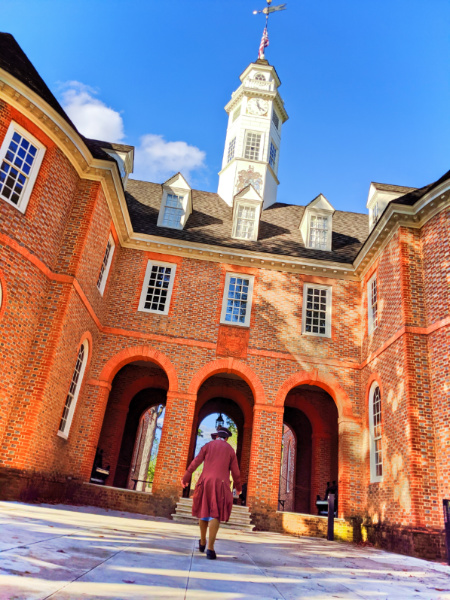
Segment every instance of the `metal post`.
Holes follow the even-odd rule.
[[[334,526],[335,504],[335,494],[328,494],[328,521],[327,540],[332,541],[334,540]]]
[[[444,499],[443,502],[444,519],[445,531],[446,542],[447,558],[447,562],[450,566],[450,499]]]

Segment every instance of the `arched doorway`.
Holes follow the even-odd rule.
[[[109,474],[105,485],[142,491],[151,491],[151,468],[156,462],[156,450],[161,431],[169,383],[165,371],[154,363],[140,360],[127,364],[119,370],[113,379],[98,444],[98,451],[101,451],[103,466],[109,469]]]
[[[313,514],[317,514],[315,502],[317,495],[324,496],[327,486],[327,482],[338,481],[338,413],[334,400],[325,390],[313,385],[301,385],[292,389],[286,397],[284,412],[283,443],[280,474],[279,503],[279,510]]]
[[[198,452],[201,446],[199,445],[203,440],[198,438],[198,431],[202,424],[208,420],[207,441],[210,441],[211,425],[213,419],[215,424],[216,415],[223,414],[226,426],[227,422],[234,424],[236,431],[236,452],[241,474],[241,482],[246,483],[248,479],[254,403],[253,394],[248,384],[239,376],[233,373],[220,373],[207,378],[198,390],[190,444],[189,463]],[[185,488],[184,495],[188,495],[191,488]]]

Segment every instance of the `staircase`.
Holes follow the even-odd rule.
[[[221,527],[249,532],[253,531],[254,527],[251,522],[251,514],[248,507],[244,506],[233,505],[230,520],[226,523],[221,523]],[[198,519],[192,516],[192,498],[180,498],[176,506],[175,513],[171,515],[173,520],[180,523],[193,524],[198,524]]]

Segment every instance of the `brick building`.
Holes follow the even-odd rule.
[[[366,213],[338,212],[321,194],[305,207],[276,202],[282,126],[288,117],[279,93],[280,79],[265,59],[249,65],[226,108],[229,118],[218,194],[194,190],[179,173],[163,184],[132,180],[133,147],[87,139],[79,133],[12,36],[0,34],[0,498],[65,498],[163,515],[170,514],[181,492],[180,478],[193,454],[199,422],[208,415],[222,411],[238,425],[238,456],[252,514],[258,527],[301,533],[321,532],[322,524],[315,515],[315,495],[324,493],[327,480],[339,481],[339,530],[399,551],[430,556],[443,556],[442,499],[450,496],[450,381],[448,356],[450,313],[450,173],[420,189],[371,183]],[[141,416],[160,404],[166,407],[151,495],[126,490]],[[97,447],[111,468],[106,487],[88,485]],[[278,510],[280,497],[289,495],[284,511]],[[281,461],[283,430],[286,448]]]

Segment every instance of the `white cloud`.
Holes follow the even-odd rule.
[[[70,81],[63,85],[62,100],[63,107],[80,132],[87,137],[104,141],[115,142],[121,142],[125,136],[124,131],[123,119],[119,112],[109,107],[103,102],[94,96],[97,92],[88,86],[76,81]]]
[[[135,164],[135,171],[134,176],[148,181],[163,182],[167,180],[170,176],[179,171],[188,180],[192,171],[205,167],[205,152],[194,146],[192,146],[183,141],[166,141],[162,135],[151,134],[147,134],[141,137],[140,144],[136,149]]]
[[[152,134],[146,134],[141,137],[140,142],[135,151],[135,166],[133,177],[139,179],[161,183],[179,171],[188,179],[194,170],[205,168],[205,152],[183,141],[166,141],[162,135]],[[120,113],[107,105],[96,97],[98,92],[92,88],[77,81],[69,81],[61,86],[62,104],[68,115],[82,134],[90,138],[111,142],[120,142],[124,140],[125,136],[123,119]]]

